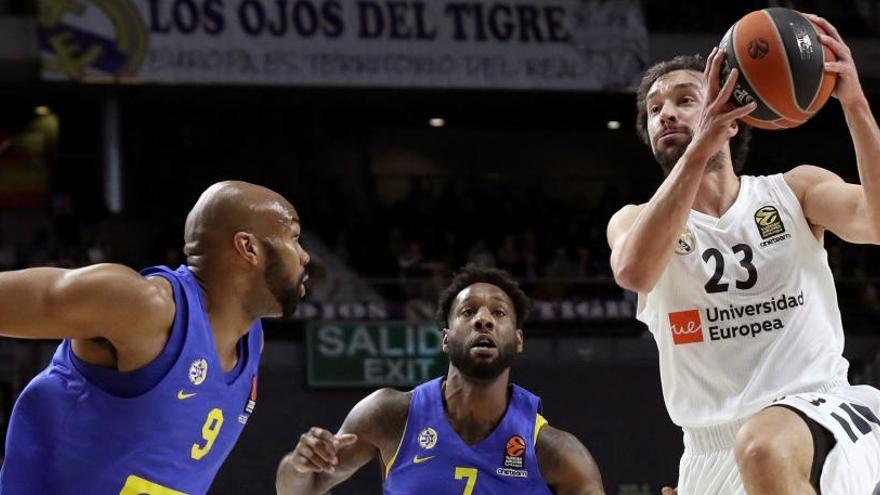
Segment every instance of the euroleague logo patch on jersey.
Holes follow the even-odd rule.
[[[205,359],[200,358],[193,361],[189,369],[188,376],[189,379],[193,385],[199,385],[203,383],[206,378],[208,365]]]
[[[686,230],[681,234],[676,243],[675,253],[679,255],[685,255],[690,254],[696,250],[696,239],[690,228],[686,228]]]
[[[526,450],[526,441],[521,435],[513,435],[507,440],[504,450],[504,460],[503,467],[499,467],[496,471],[496,474],[503,476],[521,478],[526,478],[528,475],[527,471],[523,469]]]
[[[505,454],[504,467],[511,468],[522,468],[524,455],[526,450],[526,443],[523,437],[519,435],[513,435],[507,440],[505,448]]]
[[[436,445],[438,438],[436,431],[432,428],[428,427],[421,431],[418,437],[418,442],[420,446],[424,449],[432,449]]]
[[[255,407],[257,395],[257,377],[253,376],[251,380],[251,388],[245,410],[246,413],[251,414],[253,413]]]
[[[669,313],[670,326],[673,338],[674,344],[678,345],[681,344],[695,343],[704,341],[701,318],[699,310],[689,310],[685,311]]]
[[[257,378],[254,374],[251,379],[251,387],[247,402],[245,406],[243,414],[239,414],[238,421],[242,424],[246,424],[250,416],[254,411],[257,395]]]
[[[754,217],[756,224],[762,239],[767,239],[776,236],[785,232],[784,224],[781,220],[778,210],[773,206],[768,205],[761,208],[755,212]]]

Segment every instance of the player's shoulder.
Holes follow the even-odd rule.
[[[547,425],[541,429],[536,442],[536,455],[541,473],[550,486],[574,486],[586,493],[603,493],[601,477],[598,467],[590,453],[580,440],[570,432]]]
[[[353,407],[346,422],[360,430],[373,430],[380,431],[384,429],[394,429],[405,424],[413,391],[401,391],[391,388],[381,388],[368,395]]]
[[[814,165],[805,164],[795,167],[782,175],[786,183],[798,199],[802,200],[805,192],[811,187],[817,184],[828,181],[844,181],[837,174],[827,169]]]
[[[127,362],[146,363],[152,360],[163,348],[175,315],[175,304],[173,290],[169,282],[162,278],[149,279],[127,266],[116,264],[97,264],[67,271],[52,287],[47,298],[47,313],[62,315],[73,325],[94,336],[105,338],[114,347],[114,360],[123,359]],[[76,353],[87,360],[106,353],[105,343],[76,338]]]
[[[409,405],[412,400],[412,392],[405,392],[391,388],[380,388],[364,398],[353,407],[346,418],[342,428],[343,433],[355,433],[369,437],[377,444],[389,439],[400,438],[400,434],[406,424],[406,420],[409,413]]]
[[[410,403],[413,395],[413,391],[403,391],[388,387],[384,387],[377,390],[368,395],[364,400],[376,408],[387,411],[391,410],[408,409]]]
[[[168,320],[173,319],[174,309],[174,300],[172,287],[168,281],[161,277],[147,278],[129,267],[120,264],[102,263],[67,271],[58,281],[53,289],[51,296],[80,305],[83,309],[93,306],[86,301],[99,302],[102,309],[101,313],[110,318],[117,314],[131,324],[133,319],[135,323],[139,321]]]
[[[571,493],[596,494],[603,494],[602,479],[598,466],[589,451],[577,437],[566,431],[546,425],[541,430],[535,443],[535,453],[541,473],[548,485],[558,489],[562,487],[573,490]]]
[[[67,283],[74,283],[91,286],[107,290],[118,290],[128,294],[141,294],[146,297],[154,297],[173,300],[173,293],[170,283],[162,277],[145,277],[133,269],[125,265],[110,263],[101,263],[70,270],[65,276]]]
[[[564,430],[559,429],[547,424],[541,428],[536,441],[536,448],[540,456],[541,452],[552,454],[556,457],[562,453],[577,445],[582,445],[579,439],[572,434]]]

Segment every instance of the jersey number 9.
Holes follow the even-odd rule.
[[[202,459],[211,449],[220,431],[224,420],[222,410],[218,408],[214,408],[210,412],[202,428],[202,436],[206,445],[202,446],[197,443],[193,444],[191,451],[191,457],[196,460]]]

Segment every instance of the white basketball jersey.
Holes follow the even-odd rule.
[[[799,202],[781,175],[765,177],[742,176],[738,198],[720,219],[692,210],[670,261],[653,290],[645,295],[638,318],[648,325],[658,344],[662,387],[669,414],[676,424],[686,427],[704,427],[743,418],[764,408],[774,399],[784,395],[815,390],[833,380],[845,381],[849,363],[842,357],[844,339],[833,278],[827,262],[827,254],[810,229]]]

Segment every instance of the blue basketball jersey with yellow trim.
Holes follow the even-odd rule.
[[[240,373],[233,378],[225,375],[217,355],[209,320],[203,304],[199,285],[187,267],[183,266],[175,270],[160,266],[144,270],[144,276],[160,276],[169,280],[173,288],[176,309],[172,332],[184,332],[183,345],[171,368],[153,388],[134,397],[124,398],[110,393],[85,378],[82,362],[74,354],[69,339],[61,343],[48,367],[29,383],[16,402],[7,435],[6,458],[0,474],[0,495],[70,494],[85,495],[190,495],[206,493],[216,473],[236,442],[255,405],[257,372],[262,342],[261,323],[257,320],[239,345]]]
[[[408,495],[430,493],[434,495],[546,495],[552,494],[540,472],[535,453],[536,427],[545,423],[540,416],[540,398],[515,385],[510,386],[510,397],[507,410],[499,423],[487,438],[475,445],[467,445],[453,429],[446,417],[442,397],[443,378],[438,378],[414,388],[405,431],[396,455],[390,462],[384,485],[384,495]]]

